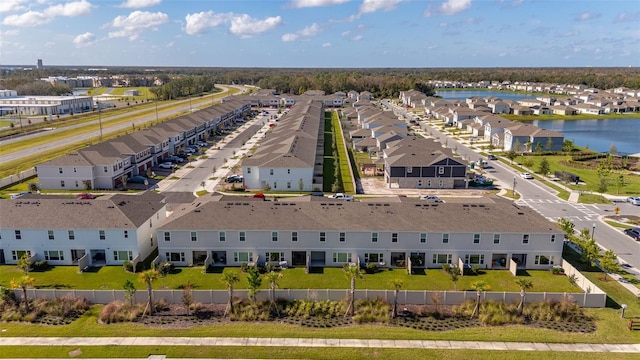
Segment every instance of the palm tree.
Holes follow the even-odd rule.
[[[397,316],[397,302],[399,290],[403,287],[403,282],[399,279],[393,279],[388,283],[393,287],[394,291],[394,297],[392,313],[392,317],[395,319]]]
[[[28,313],[29,311],[29,303],[27,293],[27,288],[33,285],[35,279],[27,275],[24,275],[19,278],[11,280],[10,285],[11,288],[18,289],[18,288],[22,290],[24,305],[25,303],[25,312]]]
[[[516,279],[516,283],[520,288],[520,293],[521,299],[517,309],[518,314],[522,316],[525,301],[526,291],[526,290],[531,289],[533,285],[530,279],[524,278],[518,278]]]
[[[356,286],[356,279],[364,279],[361,269],[357,265],[353,265],[345,264],[343,268],[344,273],[350,280],[350,294],[349,305],[348,309],[347,314],[354,317],[355,294]]]
[[[269,283],[270,287],[270,306],[273,306],[275,310],[277,315],[279,316],[279,312],[276,304],[275,303],[275,290],[278,286],[277,281],[283,277],[283,274],[278,272],[272,271],[265,275],[265,277]]]
[[[233,302],[233,294],[234,286],[239,280],[237,273],[233,272],[224,272],[219,280],[227,286],[228,294],[228,301],[223,318],[229,313],[230,314],[234,313]]]
[[[138,278],[140,282],[147,284],[148,296],[148,302],[147,306],[149,309],[149,314],[153,314],[153,306],[152,293],[153,289],[151,283],[158,279],[159,275],[158,271],[154,269],[150,269],[140,273]]]
[[[483,281],[477,281],[471,284],[472,289],[476,290],[476,304],[474,308],[473,312],[471,316],[472,318],[479,315],[479,312],[481,296],[482,292],[487,290],[491,287]]]

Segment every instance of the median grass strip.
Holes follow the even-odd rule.
[[[346,150],[341,126],[338,114],[337,112],[330,112],[333,134],[334,138],[335,136],[336,149],[338,156],[341,180],[344,192],[350,194],[354,194],[355,190],[353,184],[353,180],[350,174],[350,164],[349,157]]]

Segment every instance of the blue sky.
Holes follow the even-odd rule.
[[[45,0],[1,0],[0,5],[0,65],[33,65],[39,57],[48,65],[261,67],[527,67],[640,66],[640,0],[441,0],[429,1],[395,0],[76,0],[67,1]]]

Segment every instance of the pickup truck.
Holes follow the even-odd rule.
[[[353,201],[354,199],[355,198],[351,195],[349,195],[342,193],[335,193],[337,194],[329,195],[328,198],[333,199],[338,199],[348,201]]]

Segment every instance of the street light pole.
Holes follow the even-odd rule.
[[[513,194],[512,194],[514,198],[516,195],[516,178],[514,175],[513,180]]]
[[[101,112],[100,103],[99,101],[95,102],[97,103],[99,118],[100,137],[100,141],[102,141],[103,137],[103,129],[101,119]]]
[[[591,238],[594,239],[594,235],[596,226],[596,223],[593,223],[592,226]]]

